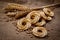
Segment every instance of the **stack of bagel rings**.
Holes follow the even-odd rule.
[[[17,27],[21,30],[25,30],[31,27],[31,23],[29,19],[25,18],[20,19],[17,23]]]
[[[24,16],[24,13],[26,14],[25,11],[26,11],[31,8],[24,7],[23,5],[19,5],[19,4],[14,4],[13,3],[8,5],[9,5],[5,8],[5,10],[11,11],[12,10],[14,11],[14,10],[17,10],[17,12],[15,11],[15,12],[8,12],[7,15],[14,16],[16,15],[17,17],[24,16],[23,18],[20,19],[17,21],[17,27],[18,27],[18,29],[20,29],[20,30],[26,30],[29,29],[30,27],[33,27],[32,32],[33,35],[37,36],[37,37],[45,37],[48,33],[45,27],[43,27],[47,23],[47,21],[49,21],[52,20],[52,18],[54,16],[54,12],[50,8],[44,8],[42,10],[33,10],[29,12],[26,16]],[[19,12],[22,11],[23,12],[23,14]],[[33,27],[35,25],[35,27]],[[18,10],[20,10],[18,11]],[[34,24],[32,25],[32,24]],[[14,10],[13,10],[14,9]]]
[[[49,20],[47,21],[52,20],[52,18],[54,15],[54,13],[48,8],[43,8],[43,10],[35,11],[33,11],[28,14],[27,15],[26,17],[19,20],[18,19],[17,26],[20,30],[25,30],[30,28],[32,24],[33,24],[37,26],[33,28],[32,33],[34,35],[38,37],[45,37],[47,34],[47,30],[45,29],[47,28],[41,27],[47,23],[46,20]],[[26,22],[26,24],[24,25],[21,24],[24,22]],[[39,20],[40,20],[40,21],[39,22]]]

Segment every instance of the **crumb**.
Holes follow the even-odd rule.
[[[25,32],[28,34],[30,34],[30,32],[28,31]]]
[[[12,22],[12,23],[15,27],[17,25],[16,22]]]
[[[32,36],[29,38],[34,38]]]
[[[19,32],[15,33],[18,34],[19,34]]]

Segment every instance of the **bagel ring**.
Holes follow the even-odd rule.
[[[32,24],[36,23],[40,18],[40,14],[38,13],[41,11],[33,11],[29,13],[26,17],[26,18],[30,19]]]
[[[52,20],[52,17],[48,16],[47,17],[43,11],[40,11],[40,13],[41,17],[45,19],[46,20]]]
[[[32,31],[33,35],[34,35],[38,37],[45,37],[47,34],[47,30],[43,27],[35,27],[35,29],[34,27]]]
[[[43,8],[43,12],[44,11],[46,15],[50,16],[54,16],[54,13],[50,10],[52,9],[47,8]]]
[[[19,20],[18,19],[17,26],[20,30],[25,30],[31,27],[31,25],[30,20],[26,18],[23,18]]]
[[[36,23],[35,25],[38,26],[42,26],[46,24],[46,22],[43,18],[41,21]]]

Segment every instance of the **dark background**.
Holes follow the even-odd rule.
[[[48,31],[48,36],[43,38],[38,38],[34,36],[27,31],[22,32],[18,32],[16,26],[14,26],[16,21],[18,20],[12,20],[12,18],[7,17],[4,13],[2,9],[2,8],[6,6],[7,3],[18,3],[29,7],[32,8],[40,7],[44,5],[47,5],[55,3],[60,3],[60,0],[0,0],[0,40],[60,40],[60,8],[55,8],[53,11],[55,14],[52,20],[53,21],[48,22],[44,27],[46,27],[46,28]]]

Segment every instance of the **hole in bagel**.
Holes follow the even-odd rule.
[[[43,32],[40,30],[38,30],[38,32]]]
[[[31,15],[31,19],[34,19],[35,16],[33,15]]]
[[[49,13],[50,13],[50,11],[46,11]]]
[[[23,24],[25,27],[26,23],[27,22],[22,22],[22,26]]]
[[[38,22],[41,22],[43,18],[40,18]]]

